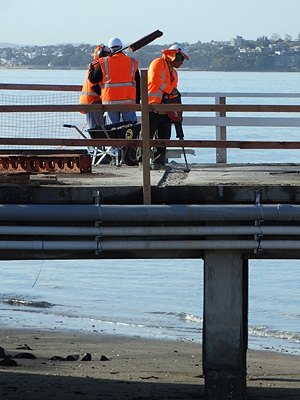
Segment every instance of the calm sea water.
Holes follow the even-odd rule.
[[[203,288],[203,260],[84,260],[42,261],[1,261],[0,300],[0,325],[5,328],[22,327],[35,329],[70,330],[77,332],[96,332],[167,339],[193,340],[200,343],[202,338]],[[266,349],[300,355],[300,260],[251,260],[249,271],[249,349]],[[296,93],[299,89],[300,73],[232,73],[179,71],[180,90],[186,92],[235,92]],[[11,83],[82,84],[86,71],[0,70],[0,83]],[[256,151],[229,152],[228,162],[299,162],[299,151]],[[228,131],[229,136],[250,140],[258,134],[268,135],[268,128],[243,128],[243,132],[238,132],[233,128]],[[185,127],[185,138],[214,138],[212,128],[199,128]],[[299,129],[272,128],[272,137],[298,138]],[[205,150],[196,154],[189,162],[214,162],[214,151]],[[271,99],[262,100],[271,103]],[[299,104],[299,99],[293,101]]]

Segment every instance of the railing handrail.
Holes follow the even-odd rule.
[[[82,88],[82,85],[64,85],[42,84],[20,84],[4,83],[0,83],[0,90],[21,90],[36,91],[34,90],[41,91],[73,91],[80,92]]]
[[[225,98],[236,97],[249,98],[253,97],[272,98],[300,98],[300,93],[281,93],[255,92],[257,93],[249,92],[181,92],[182,97],[212,97],[210,98],[219,97],[227,97]],[[65,85],[43,84],[22,84],[4,83],[0,83],[0,90],[19,90],[58,91],[76,91],[80,92],[82,88],[82,85]]]
[[[300,105],[278,105],[234,104],[149,104],[149,111],[158,111],[163,112],[172,111],[195,112],[245,112],[278,113],[282,112],[285,113],[300,113]],[[141,111],[141,105],[137,104],[127,105],[111,105],[91,104],[87,105],[79,104],[72,104],[70,105],[4,105],[0,106],[0,112],[62,112],[67,111],[71,112],[86,111],[116,111],[121,109],[124,111]]]
[[[220,148],[224,149],[228,148],[247,149],[300,149],[300,141],[258,141],[222,140],[183,140],[151,139],[148,146],[176,148],[190,147],[201,148]],[[84,147],[99,147],[103,146],[124,147],[142,147],[144,141],[140,139],[109,139],[105,138],[97,139],[84,139],[38,138],[22,138],[0,137],[0,145],[30,145],[49,146]],[[19,153],[17,149],[15,153]]]
[[[268,98],[300,98],[300,93],[278,93],[256,92],[258,93],[250,92],[252,93],[244,92],[181,92],[182,97],[221,97],[232,98],[236,97],[245,98],[257,97]]]

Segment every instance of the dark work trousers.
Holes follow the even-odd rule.
[[[149,131],[150,135],[150,139],[170,139],[171,135],[171,125],[172,121],[170,119],[167,114],[160,114],[153,112],[149,112],[149,123],[150,127]],[[152,163],[156,163],[163,164],[167,161],[165,156],[166,152],[166,148],[153,148],[153,152]],[[142,162],[142,149],[138,147],[137,152],[137,159],[138,163]],[[142,131],[141,136],[142,138]]]

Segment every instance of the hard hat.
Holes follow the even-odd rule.
[[[184,53],[184,49],[180,46],[175,44],[171,46],[168,50],[174,50],[181,53],[184,58],[184,59],[189,60],[188,56]]]
[[[105,45],[102,46],[98,46],[99,51],[98,49],[97,55],[99,58],[104,57],[110,54],[110,52],[111,52],[109,47]]]
[[[120,39],[115,37],[113,38],[111,38],[108,42],[108,47],[111,48],[116,48],[116,47],[120,48],[122,47],[122,43]]]

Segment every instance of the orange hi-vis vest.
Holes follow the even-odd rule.
[[[121,52],[110,56],[100,59],[100,65],[102,70],[103,76],[101,83],[101,95],[103,104],[136,104],[136,86],[135,75],[138,68],[138,61],[135,59],[127,56]]]
[[[175,69],[172,70],[172,74],[171,75],[168,63],[164,58],[157,58],[152,61],[149,67],[148,72],[148,103],[156,103],[160,104],[162,101],[163,94],[169,94],[172,92],[173,88],[177,88],[178,79],[178,75]]]
[[[93,91],[92,86],[96,85],[92,83],[91,83],[88,78],[89,73],[89,69],[86,74],[82,89],[81,94],[79,101],[80,104],[91,104],[97,101],[101,101],[101,97]],[[94,60],[92,64],[93,64],[95,68],[99,62],[98,60]]]

